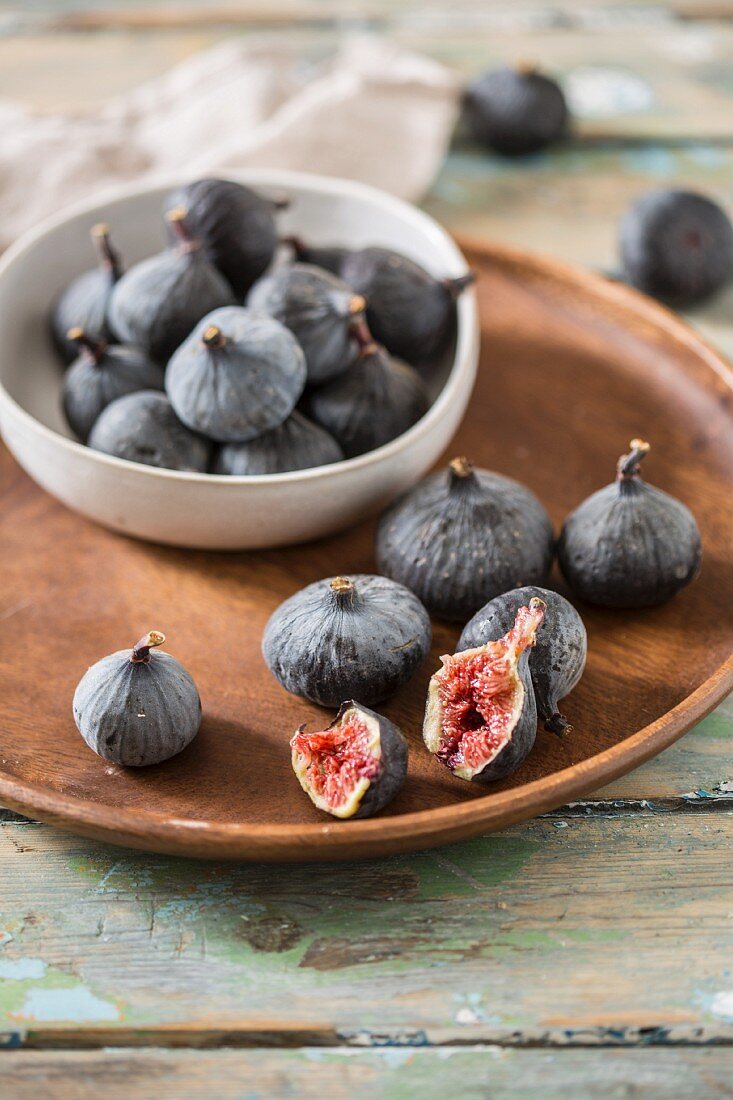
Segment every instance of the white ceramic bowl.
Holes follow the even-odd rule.
[[[0,426],[5,442],[23,468],[41,486],[70,507],[108,527],[149,540],[194,548],[243,549],[290,544],[323,536],[360,521],[418,480],[443,452],[462,418],[472,390],[478,360],[478,322],[475,295],[470,289],[459,298],[456,346],[428,379],[435,400],[426,415],[405,434],[373,452],[329,466],[275,475],[232,477],[170,471],[117,459],[87,448],[71,438],[60,405],[61,370],[48,336],[49,306],[59,291],[76,275],[93,265],[88,229],[97,221],[110,222],[114,241],[128,265],[157,251],[164,244],[160,203],[177,179],[162,187],[117,191],[102,201],[75,207],[47,221],[13,245],[0,260]],[[415,259],[438,276],[459,276],[466,271],[466,261],[449,236],[426,214],[379,191],[351,182],[283,171],[252,171],[236,175],[242,182],[270,192],[287,193],[292,203],[281,219],[282,233],[299,233],[310,242],[352,245],[385,244]]]

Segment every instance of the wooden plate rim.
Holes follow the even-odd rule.
[[[621,776],[668,747],[719,704],[733,689],[733,653],[693,692],[664,715],[612,747],[573,766],[515,788],[457,804],[388,817],[354,821],[290,825],[261,825],[253,823],[225,823],[173,817],[150,810],[143,813],[74,798],[0,773],[0,801],[10,809],[93,839],[150,851],[190,857],[288,862],[365,858],[424,848],[473,836],[544,813]],[[505,246],[458,237],[458,243],[466,252],[482,253],[487,260],[531,269],[535,275],[571,284],[594,297],[610,300],[656,326],[697,354],[733,391],[733,370],[723,357],[674,313],[631,288],[550,258]]]

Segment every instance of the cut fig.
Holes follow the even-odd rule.
[[[534,597],[529,604],[518,609],[513,627],[500,639],[455,655],[441,657],[443,667],[431,677],[423,729],[423,739],[428,749],[456,776],[465,780],[487,783],[503,778],[518,767],[533,747],[537,728],[537,710],[528,664],[529,653],[544,617],[544,602]]]
[[[324,731],[308,732],[302,726],[291,740],[293,769],[301,785],[317,808],[341,819],[371,816],[385,807],[396,795],[404,783],[407,767],[407,742],[400,730],[385,717],[351,700],[343,703],[334,721]]]

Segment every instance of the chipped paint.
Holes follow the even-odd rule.
[[[85,1023],[119,1021],[120,1012],[116,1005],[97,996],[83,985],[67,988],[34,988],[28,991],[22,1006],[18,1012],[13,1014],[18,1019],[39,1022],[64,1022]]]
[[[733,1023],[733,990],[718,991],[712,998],[709,1008],[710,1012],[714,1015],[729,1022]]]
[[[47,971],[47,965],[45,961],[39,958],[0,959],[0,979],[20,981],[25,980],[37,980],[43,978]]]
[[[0,947],[4,947],[5,945],[13,940],[13,934],[8,930],[0,930]]]
[[[655,105],[655,95],[649,84],[636,74],[623,69],[595,66],[578,67],[565,75],[564,88],[571,110],[578,119],[598,119],[648,111]]]

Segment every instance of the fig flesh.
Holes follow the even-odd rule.
[[[103,409],[119,397],[142,390],[163,389],[163,370],[140,349],[123,345],[110,345],[92,338],[81,328],[69,329],[68,338],[77,345],[79,353],[64,377],[62,388],[62,400],[65,416],[71,428],[82,441],[86,441],[93,426]]]
[[[343,459],[344,455],[336,440],[326,431],[296,410],[280,425],[246,443],[226,444],[219,449],[212,469],[212,473],[239,476],[264,475],[313,468],[334,463]]]
[[[694,517],[688,508],[677,499],[643,481],[640,471],[641,462],[651,447],[644,440],[631,440],[630,452],[619,459],[616,481],[588,497],[566,519],[558,544],[558,559],[563,575],[575,594],[587,602],[610,607],[636,608],[657,605],[672,597],[696,577],[700,569],[702,552],[700,534]]]
[[[352,323],[363,318],[366,302],[342,281],[329,273],[309,265],[297,263],[289,267],[284,267],[258,281],[248,295],[247,306],[270,315],[287,327],[299,342],[305,354],[309,384],[315,385],[334,377],[346,370],[355,358],[356,348],[351,335]]]
[[[510,589],[529,584],[541,584],[547,577],[553,560],[554,544],[551,522],[541,503],[529,489],[514,480],[486,470],[475,469],[465,458],[455,458],[447,469],[426,478],[386,510],[378,523],[376,542],[376,555],[379,571],[410,588],[433,615],[449,621],[465,621],[493,597]]]
[[[544,619],[537,633],[536,640],[529,653],[529,666],[539,718],[543,721],[546,729],[560,735],[571,729],[566,718],[559,711],[559,702],[572,691],[581,678],[585,667],[587,652],[587,633],[581,617],[573,606],[561,595],[553,591],[535,586],[529,586],[507,592],[495,598],[478,611],[465,627],[458,641],[457,652],[473,649],[502,638],[511,629],[520,607],[527,606],[534,597],[540,599],[544,605]]]
[[[455,655],[441,657],[442,667],[430,680],[422,737],[427,747],[456,777],[480,783],[489,783],[507,776],[521,764],[534,745],[537,725],[537,712],[529,669],[529,653],[544,614],[542,601],[533,598],[528,605],[519,608],[512,628],[500,639]]]
[[[282,603],[270,617],[263,634],[262,651],[267,667],[286,690],[324,706],[339,706],[343,698],[352,698],[364,705],[371,705],[390,696],[412,676],[424,659],[430,647],[431,631],[429,616],[420,602],[409,590],[384,577],[372,575],[327,578],[309,585]]]
[[[111,244],[108,226],[101,223],[93,227],[91,234],[98,256],[98,267],[86,272],[74,279],[58,298],[52,310],[51,328],[55,346],[65,363],[71,363],[77,358],[79,350],[75,341],[68,336],[69,329],[82,328],[96,340],[109,340],[112,336],[107,320],[107,309],[112,290],[123,274],[121,259]]]
[[[521,156],[537,152],[563,138],[567,130],[569,115],[567,104],[561,88],[555,80],[541,73],[534,66],[522,65],[515,68],[505,68],[485,73],[471,84],[464,95],[463,114],[475,141],[491,150],[508,157]]]
[[[182,751],[195,737],[200,727],[202,714],[200,698],[192,677],[174,656],[156,649],[165,642],[165,636],[156,630],[145,635],[133,648],[111,654],[90,667],[77,686],[73,702],[73,711],[76,724],[85,742],[99,756],[120,765],[138,767],[161,763]]]
[[[190,428],[220,442],[246,442],[280,425],[292,412],[305,386],[306,368],[303,352],[290,331],[272,317],[241,307],[232,306],[216,310],[205,316],[171,358],[166,369],[165,386],[170,401],[179,419]]]
[[[168,219],[175,232],[177,243],[163,252],[144,260],[130,268],[115,286],[109,300],[108,323],[120,341],[144,348],[153,359],[164,366],[200,320],[214,309],[235,304],[234,292],[219,271],[206,259],[200,242],[191,237],[182,210],[169,212]]]
[[[189,472],[206,472],[211,458],[211,443],[191,431],[178,420],[165,394],[155,391],[141,391],[117,399],[105,408],[95,423],[88,440],[88,445],[92,448],[126,460],[167,469]]]
[[[178,188],[167,196],[163,206],[166,213],[180,209],[184,211],[187,226],[192,236],[201,241],[205,258],[218,269],[233,289],[237,297],[242,299],[256,280],[266,271],[274,256],[277,245],[277,236],[274,213],[282,204],[260,195],[246,186],[231,180],[207,178],[198,180]]]
[[[292,766],[302,787],[317,808],[341,819],[368,817],[379,812],[397,795],[406,777],[408,752],[407,741],[399,729],[385,717],[351,700],[342,704],[334,721],[323,731],[308,733],[302,726],[291,740]]]

